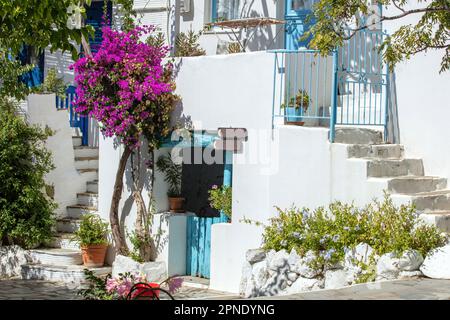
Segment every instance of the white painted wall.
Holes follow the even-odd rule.
[[[37,124],[48,127],[55,131],[54,135],[48,138],[46,145],[48,149],[52,152],[53,161],[56,168],[45,177],[48,184],[53,184],[55,188],[55,201],[60,205],[56,211],[57,215],[66,215],[66,206],[77,204],[76,193],[86,192],[86,183],[89,179],[81,174],[75,169],[74,152],[72,141],[73,130],[69,125],[69,115],[67,110],[57,110],[55,103],[55,94],[39,95],[32,94],[28,96],[27,118],[30,123]]]
[[[400,135],[400,142],[406,146],[407,155],[423,158],[426,174],[441,176],[450,179],[450,139],[450,127],[447,122],[450,117],[450,70],[439,75],[440,64],[444,51],[432,50],[415,55],[409,60],[398,65],[395,70],[396,78],[397,99]],[[410,15],[398,21],[383,24],[389,33],[394,32],[400,25],[417,22],[419,15]],[[398,12],[395,8],[389,7],[385,14],[393,15]]]

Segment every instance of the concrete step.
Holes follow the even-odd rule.
[[[40,264],[26,264],[21,266],[21,275],[22,279],[29,280],[42,280],[56,282],[60,282],[76,284],[81,284],[86,283],[86,278],[83,270],[87,268],[82,265],[64,266],[59,266]],[[105,276],[111,272],[111,267],[103,267],[99,268],[89,268],[89,270],[93,271],[96,276]]]
[[[93,207],[97,207],[98,205],[98,193],[88,192],[84,192],[86,193],[77,193],[77,204],[79,205]]]
[[[56,230],[57,232],[66,233],[71,233],[75,232],[79,228],[81,221],[80,219],[70,218],[58,218],[57,221],[56,226]]]
[[[430,225],[433,225],[437,227],[443,232],[450,233],[450,211],[430,211],[432,212],[423,213],[418,216],[426,223]]]
[[[52,240],[47,243],[46,244],[47,247],[64,249],[79,250],[80,248],[79,243],[75,241],[71,241],[74,236],[74,234],[72,233],[58,233],[54,236]]]
[[[369,145],[378,144],[382,144],[383,140],[381,131],[363,128],[356,128],[341,127],[337,128],[336,127],[335,140],[336,143],[353,144],[364,144]]]
[[[450,210],[450,190],[446,189],[447,190],[442,190],[430,192],[418,193],[412,196],[410,200],[415,204],[417,210],[428,212],[433,211],[445,211]]]
[[[76,157],[75,160],[75,168],[78,169],[98,169],[99,165],[99,161],[98,157]]]
[[[58,248],[52,248],[48,249],[39,249],[29,250],[32,258],[32,262],[36,264],[41,264],[62,266],[67,265],[81,265],[82,263],[81,251],[77,250],[64,249]]]
[[[99,150],[97,147],[81,146],[76,146],[78,147],[74,147],[74,151],[75,157],[97,157],[98,159],[99,154]]]
[[[72,142],[74,147],[78,147],[82,145],[82,137],[78,136],[72,136]]]
[[[98,181],[96,180],[92,181],[88,181],[87,184],[87,192],[98,193]]]
[[[397,144],[382,144],[380,145],[350,145],[347,147],[348,153],[348,158],[366,158],[389,159],[402,159],[404,152],[404,146]]]
[[[80,205],[71,205],[73,206],[68,206],[66,207],[67,213],[67,217],[76,219],[81,218],[81,216],[88,214],[93,214],[97,213],[97,207]]]
[[[88,168],[90,169],[77,169],[77,170],[83,178],[87,181],[98,180],[98,169]]]
[[[418,176],[423,176],[424,172],[423,163],[421,159],[412,159],[390,160],[384,159],[382,160],[372,160],[368,161],[367,166],[367,173],[368,177],[395,177],[411,175]]]
[[[447,185],[447,180],[444,178],[429,176],[406,176],[404,177],[400,177],[394,178],[388,181],[388,190],[393,193],[406,194],[414,194],[424,192],[429,192],[444,189]]]

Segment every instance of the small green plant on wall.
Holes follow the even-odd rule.
[[[182,32],[176,36],[175,45],[175,56],[180,57],[185,57],[202,56],[206,55],[205,50],[200,47],[198,41],[201,35],[201,32],[195,33],[192,29],[186,33]]]
[[[310,98],[308,94],[305,90],[300,89],[296,95],[295,97],[291,97],[288,104],[284,103],[281,106],[281,108],[291,107],[291,108],[295,107],[296,109],[303,108],[305,112],[309,108]]]
[[[230,219],[232,215],[232,188],[229,186],[223,186],[219,187],[215,184],[209,191],[209,199],[211,207],[222,212]]]
[[[43,82],[40,86],[35,89],[35,93],[46,94],[54,93],[55,94],[62,99],[65,99],[67,86],[63,78],[58,77],[57,73],[55,69],[50,69],[47,74]]]

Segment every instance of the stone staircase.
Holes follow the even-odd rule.
[[[445,232],[450,233],[450,189],[447,189],[447,178],[425,175],[422,159],[412,159],[404,157],[404,146],[397,144],[384,144],[381,131],[357,128],[336,128],[336,135],[335,142],[346,145],[348,159],[358,159],[365,162],[368,182],[376,185],[378,190],[386,190],[390,193],[393,200],[397,205],[412,202],[423,220],[428,223],[433,224]]]
[[[72,139],[75,158],[75,169],[86,179],[86,191],[77,194],[77,203],[66,208],[66,215],[62,217],[57,217],[56,234],[52,241],[46,244],[44,248],[40,248],[31,250],[31,260],[28,264],[22,265],[21,275],[23,279],[34,279],[77,284],[81,284],[85,281],[84,270],[80,249],[78,243],[70,240],[73,238],[73,233],[79,226],[81,217],[85,214],[97,213],[98,197],[98,148],[83,146],[81,144],[81,137],[75,135]],[[98,275],[110,273],[111,267],[104,267],[100,268],[88,268]]]

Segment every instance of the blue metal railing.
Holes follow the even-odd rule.
[[[285,123],[303,124],[328,126],[331,118],[330,111],[333,98],[332,90],[333,86],[333,56],[321,56],[317,50],[276,50],[268,51],[274,54],[274,79],[272,124],[274,126],[278,119],[283,119]]]
[[[56,96],[56,108],[60,110],[68,110],[69,114],[69,119],[70,127],[75,128],[79,128],[82,134],[82,145],[88,145],[88,126],[89,118],[86,116],[82,116],[75,111],[75,107],[73,103],[76,97],[75,86],[69,86],[66,91],[65,99],[61,99],[60,97]]]
[[[350,39],[344,42],[344,44],[338,51],[337,83],[336,88],[337,105],[335,110],[336,114],[336,124],[341,125],[376,126],[383,126],[386,133],[387,113],[389,94],[389,90],[388,83],[389,73],[386,65],[383,61],[379,48],[383,41],[386,34],[380,30],[370,30],[366,29],[359,31]]]
[[[385,138],[388,118],[389,84],[389,74],[387,66],[383,61],[379,48],[386,34],[380,30],[360,30],[341,47],[328,56],[321,56],[317,50],[278,50],[268,51],[274,54],[274,79],[272,117],[272,129],[279,118],[284,119],[284,123],[288,123],[300,125],[306,124],[316,126],[330,126],[329,140],[334,143],[335,125],[384,126]]]

